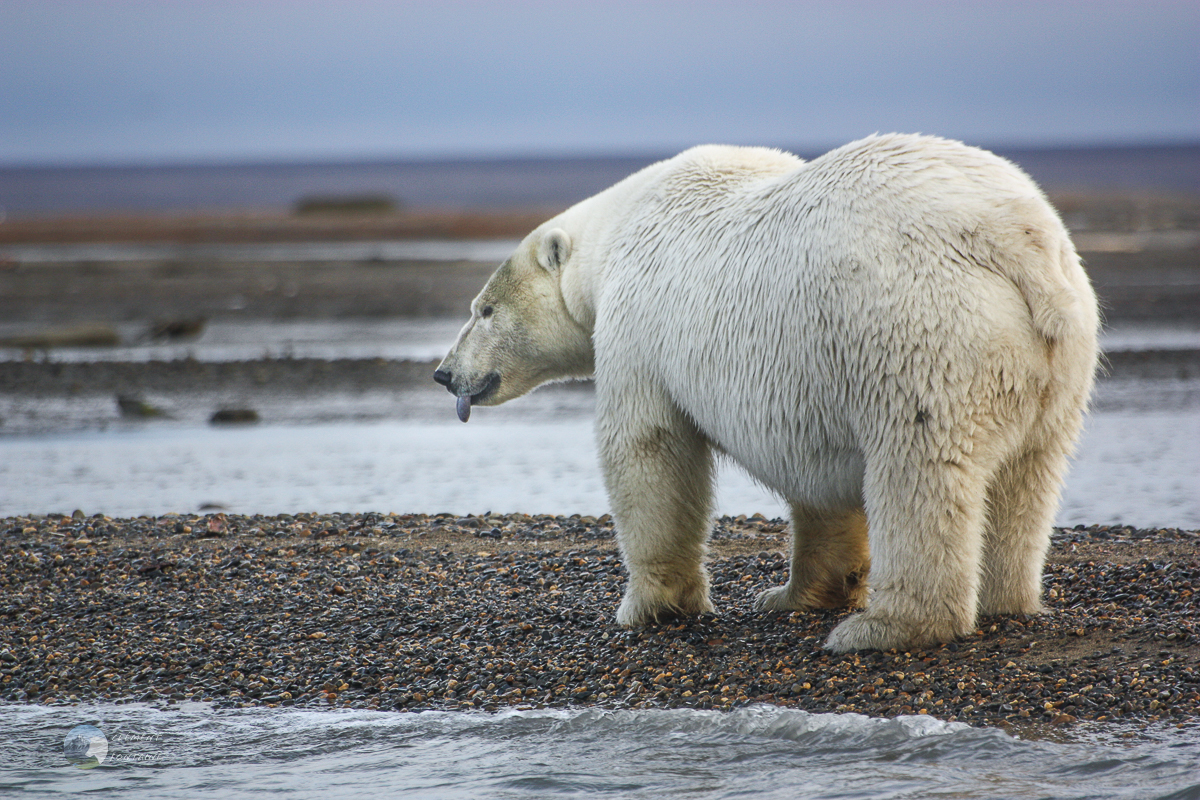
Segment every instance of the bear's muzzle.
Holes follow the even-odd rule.
[[[484,380],[483,386],[476,391],[469,389],[463,390],[455,386],[454,376],[449,370],[437,369],[433,376],[434,380],[445,387],[457,397],[456,412],[459,419],[464,423],[469,420],[471,406],[482,402],[492,395],[499,386],[501,381],[499,373],[495,372],[489,373]]]

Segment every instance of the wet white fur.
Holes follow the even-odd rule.
[[[796,609],[865,599],[852,580],[869,570],[869,603],[834,629],[826,645],[835,650],[916,646],[950,639],[973,630],[977,613],[1034,613],[1040,610],[1041,573],[1067,459],[1079,432],[1096,365],[1096,298],[1061,221],[1035,185],[1015,166],[987,152],[937,138],[889,134],[856,141],[809,162],[774,150],[705,146],[653,165],[535,229],[475,301],[472,318],[441,368],[454,372],[464,391],[475,391],[489,372],[502,376],[492,403],[503,402],[547,380],[594,375],[597,383],[597,440],[629,583],[617,620],[634,627],[670,614],[710,611],[705,548],[711,524],[714,453],[724,453],[789,501],[793,512],[793,568],[789,582],[758,597],[762,609]],[[487,302],[497,310],[485,321],[479,314]]]

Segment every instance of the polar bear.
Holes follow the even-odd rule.
[[[846,605],[863,607],[835,627],[825,645],[835,651],[924,646],[973,631],[977,614],[1039,612],[1041,576],[1067,459],[1080,430],[1097,362],[1098,311],[1095,295],[1062,222],[1035,184],[1014,165],[988,152],[941,138],[892,134],[858,140],[808,162],[774,149],[702,146],[652,165],[549,220],[526,237],[473,301],[470,318],[433,377],[456,396],[463,422],[474,405],[498,405],[549,381],[595,377],[597,400],[596,437],[628,583],[616,620],[628,627],[712,610],[705,560],[711,521],[715,454],[728,457],[789,502],[793,522],[789,581],[757,596],[760,610],[797,610]]]

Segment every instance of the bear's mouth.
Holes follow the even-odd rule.
[[[498,372],[492,372],[486,378],[483,387],[477,392],[470,394],[470,400],[473,405],[478,405],[483,403],[491,397],[499,387],[501,380],[500,376]]]
[[[456,412],[459,419],[464,423],[469,420],[471,406],[485,401],[494,394],[500,383],[500,377],[498,373],[494,372],[488,375],[482,388],[477,393],[458,395],[456,405]]]

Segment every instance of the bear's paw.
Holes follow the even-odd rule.
[[[853,614],[833,629],[824,646],[830,651],[841,653],[863,650],[881,650],[922,648],[951,641],[969,630],[948,620],[941,622],[928,619],[907,623],[892,617],[875,614],[869,611]]]
[[[886,620],[872,617],[865,612],[852,615],[834,628],[824,645],[826,649],[839,653],[843,653],[861,650],[886,650],[910,646],[913,632]]]
[[[631,588],[626,593],[618,609],[617,620],[619,625],[629,628],[638,628],[666,622],[681,618],[716,613],[705,588],[682,593],[635,591]]]
[[[790,581],[788,584],[766,590],[758,594],[754,602],[754,610],[759,611],[807,611],[813,608],[812,604],[805,602],[799,593],[793,592]]]

